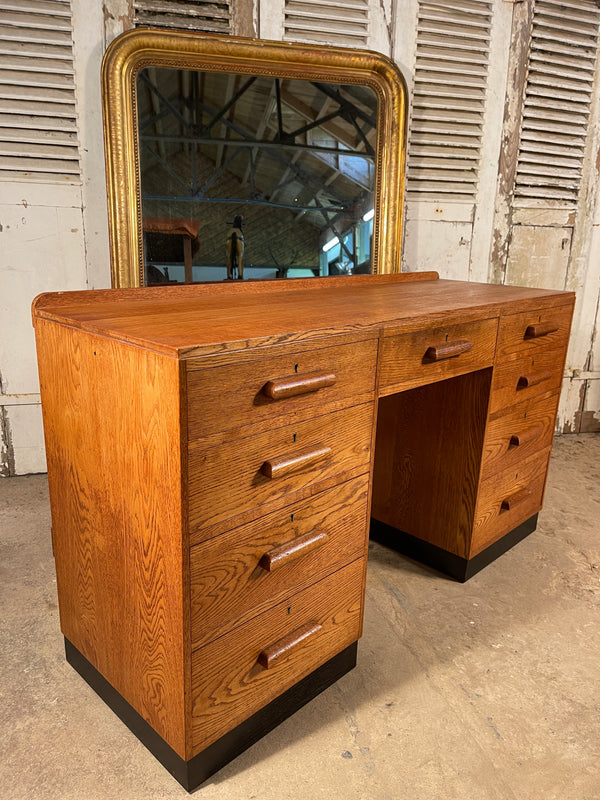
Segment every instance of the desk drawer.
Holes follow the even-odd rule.
[[[494,318],[474,322],[416,331],[411,333],[395,335],[384,339],[380,371],[380,394],[384,395],[449,378],[491,366],[494,358],[498,320]]]
[[[497,411],[546,392],[557,390],[561,386],[564,360],[564,346],[524,353],[514,353],[495,366],[492,382],[489,413],[491,414]]]
[[[533,312],[526,312],[505,316],[500,318],[498,334],[497,358],[503,358],[508,354],[514,352],[530,353],[541,348],[550,348],[567,345],[570,328],[573,306],[569,304]]]
[[[541,509],[547,468],[551,447],[548,447],[517,466],[511,467],[502,472],[481,481],[477,498],[470,554],[471,558],[508,533]]]
[[[309,498],[285,507],[256,521],[214,538],[191,549],[191,619],[193,648],[206,643],[262,612],[291,590],[304,588],[365,554],[368,541],[367,529],[368,477],[365,475]]]
[[[558,392],[535,397],[522,403],[512,406],[488,420],[485,437],[481,476],[484,478],[504,470],[512,466],[516,466],[534,454],[552,444],[556,412],[559,396]]]
[[[200,541],[214,535],[214,531],[205,531],[209,527],[263,504],[275,502],[294,492],[335,476],[353,477],[368,472],[374,408],[373,402],[283,427],[204,450],[199,442],[189,444],[188,464],[189,524],[194,540]],[[263,514],[275,509],[265,508]]]
[[[188,414],[188,440],[192,441],[219,431],[244,428],[252,425],[273,426],[279,418],[288,417],[278,424],[288,421],[306,419],[352,405],[357,405],[372,400],[374,393],[378,339],[370,339],[319,349],[299,350],[299,346],[276,349],[279,354],[248,361],[201,369],[191,369],[188,365],[187,380]]]
[[[249,622],[194,652],[192,656],[192,730],[194,754],[201,751],[360,637],[362,630],[362,598],[366,559],[362,558],[267,611]]]

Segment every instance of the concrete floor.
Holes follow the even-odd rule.
[[[565,436],[555,442],[545,505],[536,532],[463,586],[375,544],[371,547],[365,626],[357,668],[208,781],[195,795],[203,800],[269,800],[333,798],[352,800],[595,800],[600,797],[600,435]],[[50,522],[45,475],[0,480],[0,796],[9,800],[139,800],[183,798],[188,795],[63,660],[50,541]]]

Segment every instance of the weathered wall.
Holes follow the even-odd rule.
[[[99,79],[100,62],[104,48],[104,20],[100,4],[77,0],[72,0],[75,78],[82,181],[63,185],[27,178],[20,181],[2,181],[0,185],[0,475],[9,475],[45,471],[45,459],[33,331],[30,314],[31,302],[36,295],[45,291],[106,287],[110,285]]]
[[[538,208],[513,208],[510,183],[514,178],[514,141],[518,131],[525,54],[533,0],[493,0],[488,82],[478,186],[474,201],[464,202],[420,198],[407,200],[404,259],[405,269],[438,269],[442,276],[470,280],[504,282],[574,289],[578,297],[559,415],[560,431],[600,430],[600,347],[596,333],[599,322],[600,272],[600,211],[596,193],[600,163],[600,93],[595,90],[586,155],[582,198],[575,213],[548,213]],[[108,41],[131,24],[131,0],[106,0],[102,3],[72,0],[76,83],[82,176],[81,184],[65,186],[28,181],[0,183],[0,471],[3,475],[42,471],[45,467],[34,345],[29,311],[32,298],[41,291],[104,287],[110,283],[100,100],[100,61]],[[415,64],[418,0],[370,0],[368,46],[393,56],[402,69],[411,91]],[[264,38],[282,39],[284,0],[256,0],[252,16],[248,2],[238,1],[246,31],[256,30]]]

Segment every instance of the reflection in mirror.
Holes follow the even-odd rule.
[[[145,67],[137,75],[137,101],[145,283],[150,284],[249,278],[276,278],[371,273],[378,108],[376,93],[370,86],[174,68]]]

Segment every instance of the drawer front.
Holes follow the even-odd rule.
[[[559,389],[562,379],[564,360],[564,347],[529,352],[525,354],[516,353],[506,358],[495,367],[493,376],[489,411],[490,415],[497,411],[541,394]]]
[[[552,444],[559,392],[542,395],[510,407],[494,416],[488,422],[485,437],[481,476],[485,478],[513,466],[517,466],[524,460]]]
[[[304,588],[365,554],[368,542],[367,527],[368,476],[362,476],[261,518],[254,522],[212,539],[191,549],[191,608],[192,646],[197,647],[223,634],[272,606],[282,596]]]
[[[535,312],[525,312],[501,317],[498,333],[497,358],[502,358],[512,352],[529,352],[544,348],[550,348],[567,345],[573,310],[573,305],[569,304],[550,308]]]
[[[480,484],[474,522],[470,554],[471,558],[518,526],[541,509],[548,462],[551,448],[548,447],[523,463],[483,480]]]
[[[289,417],[280,422],[300,420],[371,400],[374,392],[378,343],[377,338],[336,346],[297,352],[297,348],[287,349],[284,354],[241,363],[237,363],[206,369],[187,370],[188,437],[190,441],[226,430],[238,430],[253,425],[270,426],[282,417]]]
[[[188,469],[189,524],[196,542],[214,534],[209,527],[263,504],[281,500],[286,495],[342,474],[349,478],[368,472],[373,419],[374,404],[370,403],[272,430],[205,450],[197,442],[189,446]],[[263,514],[273,509],[265,508]]]
[[[362,558],[209,644],[196,650],[192,655],[192,720],[193,754],[201,751],[359,638],[362,630],[362,597],[366,559]]]
[[[384,339],[381,357],[380,378],[380,396],[441,380],[491,366],[494,359],[498,320],[494,318],[475,322],[423,330],[388,337]]]

